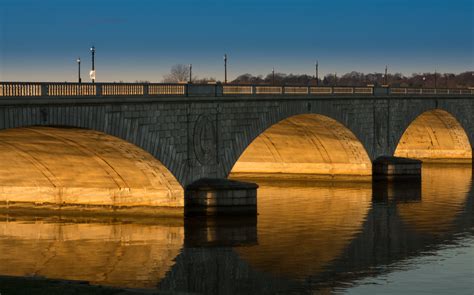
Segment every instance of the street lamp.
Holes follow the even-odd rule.
[[[96,79],[95,70],[95,46],[93,46],[90,48],[92,59],[92,69],[90,73],[90,78],[92,79],[92,83],[95,83],[95,77]]]
[[[386,65],[385,70],[384,80],[384,84],[387,85],[388,81],[388,65]]]
[[[224,83],[227,84],[227,54],[224,54],[224,64],[225,76]]]
[[[434,88],[437,89],[437,70],[435,70],[434,77]]]
[[[275,74],[274,67],[272,67],[272,85],[276,84],[275,83]]]
[[[81,60],[79,56],[76,61],[78,65],[78,83],[81,83]]]
[[[317,87],[319,83],[318,83],[319,81],[318,72],[319,68],[318,70],[319,66],[318,61],[316,61],[315,66],[315,75],[316,81],[316,85]]]
[[[192,83],[192,64],[189,64],[189,83]]]

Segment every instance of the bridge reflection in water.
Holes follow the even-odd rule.
[[[0,223],[0,275],[13,276],[38,276],[52,279],[88,281],[92,284],[141,288],[153,288],[162,279],[173,264],[173,260],[179,253],[183,244],[184,231],[181,222],[168,222],[161,224],[98,223],[90,220],[84,222],[71,220],[60,222],[52,220],[36,221],[14,221],[5,220]]]
[[[261,186],[259,194],[259,219],[228,221],[222,227],[219,221],[196,222],[171,220],[162,221],[150,220],[101,221],[94,219],[61,222],[43,218],[31,221],[5,215],[0,225],[0,276],[41,276],[49,279],[89,281],[93,284],[121,287],[150,288],[165,291],[197,292],[211,294],[273,293],[291,290],[306,291],[329,291],[365,277],[378,275],[392,269],[386,266],[450,244],[474,231],[474,202],[471,190],[471,166],[427,166],[423,169],[423,186],[385,187],[372,189],[371,184],[345,185],[341,183],[322,183],[308,186],[294,181],[258,181]]]
[[[468,196],[467,193],[471,188],[472,174],[472,165],[462,165],[438,164],[434,165],[424,164],[422,188],[422,199],[397,203],[397,212],[404,224],[411,229],[428,234],[443,233],[450,230],[455,224],[458,213],[465,209]]]
[[[258,182],[261,186],[259,192],[259,201],[258,242],[258,246],[236,249],[242,259],[249,262],[256,269],[285,277],[305,277],[322,271],[330,262],[339,257],[358,233],[363,230],[363,225],[371,206],[371,191],[370,184],[362,184],[356,187],[345,187],[341,184],[332,187],[331,183],[310,186],[292,182]]]

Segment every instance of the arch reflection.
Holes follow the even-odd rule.
[[[302,182],[288,181],[281,182],[259,181],[258,209],[259,213],[257,230],[258,234],[258,245],[250,247],[236,248],[241,258],[257,270],[288,278],[302,278],[322,272],[326,266],[339,257],[352,240],[362,229],[364,221],[371,207],[371,191],[370,184],[361,184],[356,186],[339,183],[335,187],[331,183],[312,185],[306,185]]]
[[[471,188],[472,178],[472,165],[460,164],[428,164],[424,163],[422,171],[421,199],[416,201],[402,202],[397,202],[397,211],[402,221],[411,229],[418,231],[429,233],[442,233],[448,230],[452,227],[457,215],[464,210],[468,194]]]
[[[0,223],[0,276],[37,276],[52,279],[79,281],[86,281],[95,285],[102,285],[141,288],[154,288],[174,264],[174,259],[179,253],[182,247],[184,238],[184,230],[181,222],[154,224],[113,223],[79,222],[73,220],[69,222],[31,221],[10,221],[3,219]]]

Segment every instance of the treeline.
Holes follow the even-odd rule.
[[[340,76],[336,74],[329,74],[316,80],[314,76],[303,74],[303,75],[279,73],[255,76],[247,73],[239,76],[230,83],[239,84],[299,85],[339,86],[363,86],[372,85],[376,86],[389,85],[392,87],[398,87],[453,88],[459,88],[474,87],[474,71],[469,71],[458,74],[448,73],[424,73],[420,74],[416,73],[408,77],[399,73],[393,74],[389,74],[385,77],[384,73],[373,73],[367,74],[354,71]]]

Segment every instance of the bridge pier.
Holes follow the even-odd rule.
[[[383,156],[376,159],[373,163],[372,170],[373,168],[373,181],[412,181],[421,182],[421,173],[422,161],[419,160],[406,158],[389,156]]]
[[[189,216],[202,215],[206,216],[211,215],[257,215],[257,191],[258,185],[254,183],[242,182],[225,179],[220,179],[202,178],[187,186],[185,190],[184,210],[185,216]]]

